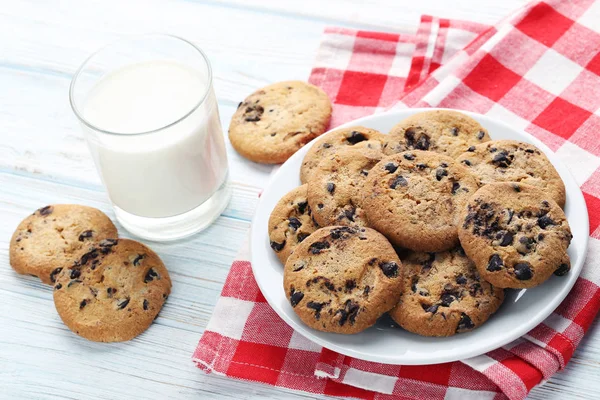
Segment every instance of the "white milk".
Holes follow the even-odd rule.
[[[122,134],[99,133],[88,135],[89,145],[112,202],[117,207],[129,213],[144,217],[169,217],[184,213],[201,205],[224,183],[227,175],[227,165],[226,152],[214,92],[206,87],[207,83],[199,72],[184,65],[168,61],[148,61],[121,68],[102,78],[89,93],[83,104],[83,117],[90,124],[104,131]],[[144,134],[135,133],[152,131],[170,125],[166,129]],[[195,109],[206,91],[208,97]]]

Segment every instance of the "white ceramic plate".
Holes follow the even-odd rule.
[[[418,336],[393,325],[391,318],[384,316],[372,327],[358,334],[346,335],[316,331],[304,325],[294,312],[286,298],[283,287],[283,267],[270,247],[267,230],[269,216],[277,201],[290,190],[300,185],[299,172],[302,160],[311,144],[305,146],[280,167],[263,192],[253,221],[251,233],[251,257],[253,271],[259,286],[267,301],[280,317],[299,333],[314,342],[334,351],[363,360],[392,364],[420,365],[454,361],[479,355],[502,346],[520,337],[544,320],[561,302],[567,295],[581,272],[587,248],[589,225],[586,205],[581,191],[563,163],[540,141],[527,133],[512,128],[487,116],[465,112],[486,127],[492,139],[513,139],[533,144],[546,153],[565,183],[567,198],[565,211],[573,234],[573,239],[568,250],[572,266],[571,271],[564,277],[552,276],[547,282],[533,289],[507,291],[504,304],[484,325],[470,332],[446,338],[433,338]],[[373,115],[350,122],[341,127],[361,125],[387,133],[399,120],[426,109],[405,109]]]

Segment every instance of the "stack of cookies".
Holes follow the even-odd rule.
[[[404,329],[424,336],[448,336],[471,330],[483,324],[502,304],[506,289],[530,288],[543,283],[552,275],[564,276],[571,269],[567,249],[572,238],[568,222],[562,209],[565,204],[565,187],[560,177],[546,156],[533,145],[509,140],[492,140],[486,129],[469,116],[454,111],[436,110],[416,114],[400,122],[387,135],[361,126],[332,131],[315,142],[304,157],[300,172],[301,186],[286,194],[277,204],[270,217],[268,231],[271,247],[284,265],[284,290],[291,305],[302,321],[312,328],[327,332],[357,333],[373,325],[386,312]]]
[[[141,243],[131,240],[118,238],[117,228],[105,214],[94,208],[78,205],[57,204],[40,208],[21,222],[14,233],[10,245],[10,264],[18,273],[36,276],[43,282],[54,286],[53,296],[56,309],[64,323],[75,333],[91,341],[110,342],[129,340],[146,330],[158,315],[171,289],[171,281],[167,270],[157,254]]]

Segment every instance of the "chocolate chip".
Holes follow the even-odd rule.
[[[452,194],[456,194],[456,191],[460,188],[460,184],[457,182],[453,182],[452,188],[451,191]]]
[[[345,283],[345,287],[347,290],[351,290],[355,288],[356,286],[356,282],[354,280],[348,279]]]
[[[399,267],[397,266],[399,265],[392,261],[390,262],[381,262],[380,261],[379,266],[386,277],[391,278],[397,277],[398,275],[398,271]]]
[[[76,279],[80,277],[81,273],[82,272],[78,269],[71,269],[70,276],[71,279]]]
[[[453,127],[450,132],[452,132],[450,133],[454,136],[458,136],[459,129],[457,127]]]
[[[149,303],[148,300],[144,299],[143,302],[143,310],[148,310]]]
[[[494,157],[492,161],[495,165],[501,168],[505,168],[509,166],[512,162],[508,155],[507,151],[502,151],[497,154]]]
[[[456,277],[456,283],[459,284],[463,285],[467,283],[467,279],[464,275],[460,275]]]
[[[118,240],[116,239],[104,239],[98,244],[101,248],[101,252],[104,254],[108,254],[111,250],[112,247],[118,244]]]
[[[554,271],[554,275],[559,276],[563,276],[567,274],[570,270],[570,268],[569,264],[565,263],[561,264],[560,264],[558,268]]]
[[[41,208],[38,210],[40,215],[45,216],[50,215],[53,211],[53,206],[46,206],[42,208]]]
[[[440,305],[444,307],[449,307],[452,302],[456,300],[456,298],[453,294],[445,293],[441,295],[441,303]]]
[[[328,143],[324,143],[322,146],[322,148],[327,148],[325,149],[330,148],[332,147],[332,145]]]
[[[321,209],[325,206],[324,205],[323,203],[319,203],[318,206],[319,209]]]
[[[387,163],[384,167],[385,170],[389,172],[387,173],[393,173],[397,170],[398,166],[396,164],[389,162],[391,163]]]
[[[274,241],[270,241],[270,245],[273,250],[277,252],[280,252],[285,246],[286,242],[285,239],[282,243],[278,243]]]
[[[545,229],[549,226],[554,225],[556,225],[556,222],[552,220],[549,216],[545,215],[541,217],[539,217],[537,222],[539,226],[543,229]]]
[[[138,254],[136,257],[132,262],[134,266],[139,266],[139,265],[145,256],[144,254]]]
[[[407,160],[411,161],[415,159],[415,156],[416,155],[408,153],[410,154],[404,154],[403,157]]]
[[[310,301],[306,304],[307,308],[313,309],[315,312],[315,319],[318,320],[320,319],[320,313],[322,309],[327,303],[320,303],[312,301]]]
[[[92,237],[93,235],[93,231],[91,230],[86,230],[79,235],[78,240],[80,241],[84,241],[84,240]]]
[[[463,313],[462,312],[457,328],[457,332],[473,329],[475,326],[471,319],[467,314]]]
[[[528,153],[534,153],[534,150],[532,149],[525,149],[525,152]]]
[[[301,232],[297,234],[297,242],[300,243],[306,239],[310,234],[302,232]]]
[[[416,164],[416,166],[419,170],[423,170],[427,168],[428,166],[429,165],[422,163],[418,163],[420,164]]]
[[[83,299],[80,303],[79,306],[80,311],[82,309],[88,304],[88,300],[87,299]]]
[[[160,277],[158,273],[152,268],[150,268],[147,272],[144,277],[144,283],[147,283],[153,280],[154,280],[154,278],[160,279]]]
[[[130,298],[128,297],[122,300],[117,303],[117,308],[119,309],[123,309],[129,304],[130,300]]]
[[[300,214],[304,214],[307,208],[308,204],[308,202],[306,201],[301,202],[297,203],[297,207],[298,211]]]
[[[493,272],[499,271],[501,270],[503,266],[503,262],[501,258],[498,254],[493,254],[490,258],[487,268],[488,271]]]
[[[330,182],[329,184],[328,182],[326,187],[328,192],[333,195],[333,194],[335,190],[335,186],[336,188],[335,184]]]
[[[521,190],[520,186],[517,184],[512,184],[512,186],[515,191],[516,192],[520,192]]]
[[[288,226],[295,232],[299,228],[303,225],[302,224],[298,219],[294,217],[290,217],[288,220]]]
[[[369,288],[371,287],[367,285],[364,287],[363,294],[363,295],[367,296],[369,293],[371,288]]]
[[[483,294],[483,290],[480,284],[481,283],[473,283],[470,287],[469,291],[470,295],[474,297],[475,296],[479,293]]]
[[[54,288],[54,290],[60,290],[62,288],[62,284],[60,283],[58,283]]]
[[[406,179],[403,176],[399,175],[391,182],[390,187],[391,189],[395,189],[399,186],[407,187],[408,183]]]
[[[428,312],[434,314],[436,313],[439,307],[440,306],[436,304],[432,305],[426,304],[422,304],[422,306],[425,312]]]
[[[364,169],[360,171],[360,174],[364,176],[368,176],[369,172],[369,171]]]
[[[360,309],[360,306],[352,300],[348,300],[345,302],[344,309],[337,310],[336,314],[340,314],[339,326],[343,326],[348,320],[352,326],[355,322],[356,317]]]
[[[445,169],[439,169],[437,170],[436,171],[436,177],[437,181],[440,181],[443,177],[448,175],[448,171]]]
[[[319,254],[325,249],[329,249],[330,247],[330,243],[326,241],[319,241],[321,242],[316,242],[311,244],[309,248],[309,252],[312,254]]]
[[[72,280],[68,283],[67,288],[71,287],[73,285],[78,283],[82,283],[82,281],[78,279],[74,279]]]
[[[244,117],[245,121],[250,122],[255,122],[260,121],[261,117],[264,112],[264,108],[262,106],[258,105],[252,105],[248,107],[247,107],[244,113]]]
[[[298,291],[295,291],[292,287],[290,294],[290,304],[294,307],[303,299],[304,295],[302,292]]]
[[[471,146],[466,150],[469,152],[474,152],[476,148],[474,147],[476,146]]]
[[[477,139],[482,140],[484,138],[485,134],[485,132],[483,131],[479,131],[477,135]]]
[[[52,283],[56,282],[56,276],[61,272],[63,268],[61,267],[57,267],[59,268],[55,268],[50,274],[50,279]]]
[[[109,287],[107,289],[107,295],[109,298],[113,296],[112,295],[116,293],[118,289]]]
[[[537,240],[539,241],[543,241],[545,237],[546,236],[542,233],[540,233],[539,235],[538,233]]]
[[[347,137],[346,140],[352,145],[354,145],[360,142],[367,140],[367,138],[361,133],[357,131],[352,131],[350,137]]]
[[[528,280],[532,278],[533,274],[531,270],[531,266],[527,263],[523,262],[524,263],[518,263],[514,265],[514,269],[515,275],[518,280]]]
[[[469,160],[465,160],[461,161],[466,165],[469,166],[473,165],[472,164]]]
[[[331,238],[335,240],[342,239],[346,239],[350,237],[350,235],[352,235],[358,233],[357,230],[351,227],[344,226],[342,227],[338,227],[330,229],[330,234]]]
[[[511,245],[513,242],[513,235],[512,233],[507,231],[503,234],[501,244],[500,242],[500,246],[505,247]]]

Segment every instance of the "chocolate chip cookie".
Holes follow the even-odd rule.
[[[332,154],[321,161],[311,175],[308,184],[308,202],[311,207],[314,219],[320,226],[339,225],[351,225],[367,226],[368,222],[362,203],[362,188],[370,171],[381,159],[384,155],[378,150],[365,148],[357,149],[349,147],[340,149],[337,153]]]
[[[55,306],[63,322],[75,333],[89,340],[103,342],[113,342],[130,340],[146,330],[157,316],[170,292],[171,281],[167,270],[157,254],[141,243],[126,239],[106,239],[90,246],[84,254],[71,266],[62,270],[57,276],[54,288],[54,298]]]
[[[319,87],[300,81],[287,81],[273,84],[258,90],[246,98],[238,107],[232,118],[229,130],[229,137],[232,145],[238,153],[252,161],[269,164],[282,163],[308,142],[325,132],[329,123],[332,109],[330,101],[326,94]]]
[[[457,225],[459,221],[458,211],[463,208],[469,198],[478,188],[476,180],[465,168],[451,158],[438,153],[423,151],[409,151],[384,158],[370,171],[363,190],[363,205],[370,225],[386,236],[395,245],[417,251],[433,252],[447,250],[458,245]]]
[[[552,274],[565,275],[571,269],[567,252],[572,236],[568,222],[563,211],[550,196],[535,187],[519,183],[504,182],[485,185],[474,194],[460,211],[459,239],[462,246],[469,257],[476,265],[482,278],[495,286],[505,288],[527,288],[536,286],[548,279]]]
[[[547,193],[559,206],[564,207],[565,203],[565,186],[559,175],[544,153],[531,144],[510,140],[496,140],[470,147],[466,152],[459,156],[457,160],[473,173],[479,180],[482,185],[494,182],[518,182],[535,186]]]
[[[438,152],[454,158],[466,151],[470,147],[490,140],[487,130],[472,118],[460,112],[447,110],[433,110],[415,114],[403,120],[391,129],[383,148],[385,154],[393,154],[409,150],[421,150]]]
[[[462,248],[458,247],[448,251],[437,253],[411,253],[403,259],[404,275],[403,293],[398,304],[389,313],[400,326],[409,331],[423,336],[449,336],[471,330],[483,324],[500,306],[504,299],[504,291],[481,279],[476,267],[466,256]]]
[[[349,334],[360,332],[373,325],[380,316],[396,305],[401,294],[403,269],[400,261],[391,245],[386,238],[373,229],[341,226],[320,228],[299,245],[287,260],[284,270],[284,290],[293,309],[303,322],[312,328],[323,331]]]
[[[273,210],[270,216],[268,226],[268,230],[271,247],[279,259],[284,264],[289,256],[299,244],[314,232],[318,227],[312,218],[311,209],[307,200],[307,185],[303,185],[294,189],[281,198]]]
[[[300,178],[302,183],[308,182],[311,173],[317,166],[320,161],[330,155],[336,153],[339,149],[348,146],[355,148],[366,148],[376,150],[380,150],[385,136],[378,131],[360,126],[350,127],[351,128],[340,129],[329,133],[320,138],[313,144],[305,156],[300,171]]]
[[[117,229],[110,219],[98,209],[79,205],[63,204],[55,204],[40,208],[21,222],[14,233],[10,243],[10,263],[14,270],[21,274],[27,274],[39,277],[41,281],[47,284],[53,284],[57,273],[63,268],[70,266],[78,256],[82,249],[97,241],[118,236]]]

